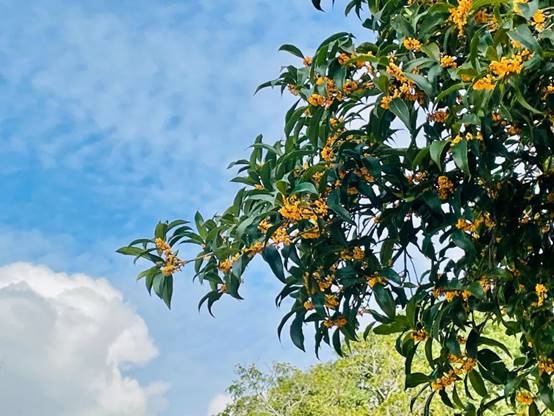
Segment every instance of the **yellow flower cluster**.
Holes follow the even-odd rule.
[[[436,287],[431,290],[431,292],[432,296],[436,299],[437,299],[444,295],[444,289],[439,287]]]
[[[354,247],[352,255],[353,259],[359,261],[364,259],[365,255],[365,253],[363,249],[359,247]]]
[[[259,231],[265,234],[272,226],[272,225],[267,219],[263,219],[258,225],[258,227],[257,227]]]
[[[532,17],[532,24],[537,31],[543,31],[545,27],[545,22],[546,18],[544,12],[540,9],[536,11]]]
[[[334,295],[326,295],[325,298],[325,306],[331,309],[336,309],[339,304],[339,299]]]
[[[363,249],[359,247],[354,247],[352,251],[345,250],[341,251],[340,255],[339,256],[341,260],[345,260],[346,261],[351,260],[355,260],[359,261],[364,259],[365,255],[365,253]]]
[[[306,56],[303,58],[303,62],[305,66],[310,66],[312,65],[312,61],[313,61],[312,57],[308,56]]]
[[[550,374],[554,373],[554,360],[550,358],[542,358],[544,359],[540,359],[538,364],[539,374],[541,374],[545,373],[550,375]]]
[[[404,48],[408,49],[408,50],[416,52],[421,50],[421,46],[422,46],[420,41],[414,38],[409,37],[405,39],[404,38],[403,44]]]
[[[472,5],[472,0],[459,0],[457,7],[450,8],[450,14],[449,19],[457,28],[459,32],[459,36],[463,36],[464,27],[466,26],[471,9]]]
[[[334,117],[333,117],[329,119],[329,121],[330,127],[334,129],[338,127],[343,121],[344,120],[340,120]]]
[[[440,60],[440,66],[444,68],[455,68],[457,67],[456,58],[448,55],[443,55]]]
[[[381,98],[380,107],[387,110],[390,108],[390,104],[393,98],[389,96],[384,96]]]
[[[326,161],[328,162],[334,160],[335,156],[334,152],[330,146],[329,145],[325,145],[321,151],[321,158]]]
[[[343,86],[343,90],[347,95],[352,93],[356,91],[360,88],[357,82],[352,80],[347,80]]]
[[[464,373],[472,371],[476,364],[476,360],[472,358],[466,357],[458,357],[450,353],[449,357],[449,361],[453,364],[459,365],[458,367],[450,370],[448,373],[431,384],[432,390],[437,391],[442,390],[454,383],[459,379],[458,376]]]
[[[289,198],[285,198],[283,202],[283,206],[280,208],[279,213],[285,218],[294,221],[299,221],[303,219],[302,208],[299,206],[300,202],[296,196],[293,196]]]
[[[166,253],[171,253],[171,248],[169,244],[167,242],[160,238],[156,238],[155,241],[156,248],[165,254]]]
[[[304,272],[304,286],[309,294],[313,295],[315,292],[311,283],[314,280],[317,285],[320,292],[324,292],[333,286],[335,276],[331,272],[331,274],[322,278],[320,271],[315,271],[312,273]]]
[[[521,391],[516,394],[516,400],[521,403],[528,406],[532,404],[534,402],[534,398],[532,394],[528,392]]]
[[[316,239],[320,237],[321,235],[321,231],[318,226],[311,228],[302,232],[300,236],[304,239]]]
[[[305,301],[303,304],[304,308],[307,310],[313,310],[314,308],[314,304],[310,301]]]
[[[548,290],[544,284],[538,283],[535,287],[535,292],[538,298],[537,305],[539,307],[543,305],[545,300],[548,295]]]
[[[503,57],[498,61],[492,61],[489,66],[491,73],[500,78],[502,78],[510,74],[517,74],[521,73],[524,59],[528,54],[522,52],[516,54],[512,57]]]
[[[489,22],[490,17],[485,9],[480,9],[474,14],[474,18],[477,23],[482,24]]]
[[[456,223],[456,228],[466,232],[471,232],[474,238],[478,238],[479,236],[478,231],[482,224],[487,228],[490,229],[494,228],[496,225],[489,212],[485,212],[478,215],[473,222],[469,222],[462,218],[459,218]]]
[[[434,122],[443,123],[447,120],[449,114],[447,110],[439,110],[430,114],[430,117]]]
[[[307,100],[310,105],[315,106],[321,106],[325,105],[326,102],[326,98],[324,96],[317,94],[312,94]]]
[[[425,329],[420,329],[416,331],[414,331],[412,332],[411,337],[415,342],[422,341],[426,340],[428,336],[427,331],[426,333]]]
[[[281,226],[276,229],[271,238],[272,238],[274,244],[278,244],[282,243],[285,245],[290,245],[291,243],[291,239],[286,227],[285,226]]]
[[[346,64],[347,61],[351,59],[350,55],[349,55],[345,53],[341,53],[337,59],[339,64],[342,65]]]
[[[247,255],[248,256],[252,257],[264,250],[264,244],[260,241],[256,242],[250,246],[243,249],[243,253]]]
[[[491,287],[491,283],[489,279],[484,276],[479,280],[479,283],[484,292],[487,293],[490,289]]]
[[[477,80],[473,85],[473,89],[476,90],[491,90],[495,88],[495,84],[494,80],[490,74],[487,74],[487,75]]]
[[[376,275],[374,275],[368,278],[368,283],[371,288],[373,288],[375,285],[380,284],[384,285],[388,282],[385,279],[380,276]]]
[[[365,167],[361,167],[363,168],[357,168],[352,172],[357,176],[363,178],[365,181],[369,183],[374,182],[375,178],[370,174],[368,169]]]
[[[390,95],[382,97],[380,107],[384,109],[389,109],[391,101],[395,98],[403,98],[407,100],[423,102],[423,94],[416,90],[414,83],[405,76],[401,68],[395,63],[393,58],[390,58],[386,69],[387,73],[393,77],[397,85],[391,85],[389,92]]]
[[[477,132],[475,135],[470,132],[467,132],[463,138],[460,134],[457,135],[453,138],[451,140],[452,145],[454,146],[458,144],[464,139],[467,141],[471,141],[474,140],[479,141],[483,141],[483,137],[481,132]]]
[[[546,99],[549,95],[554,94],[554,84],[550,83],[552,84],[548,85],[544,88],[544,92],[541,98],[542,100],[546,100]]]
[[[348,322],[346,318],[342,317],[340,317],[335,320],[327,319],[323,322],[323,325],[327,328],[332,328],[330,327],[336,326],[337,328],[341,328],[347,325]]]
[[[439,176],[437,181],[438,187],[438,193],[439,199],[444,200],[448,199],[454,188],[454,184],[450,181],[448,177],[444,176]]]
[[[451,302],[458,296],[458,292],[456,291],[446,291],[444,295],[447,302]]]
[[[283,217],[289,220],[295,221],[308,220],[315,224],[317,224],[318,217],[322,217],[328,214],[328,208],[326,202],[322,199],[316,199],[314,202],[306,199],[298,199],[295,195],[284,199],[283,204],[279,212]]]
[[[155,241],[156,248],[161,251],[164,259],[164,264],[160,268],[160,270],[164,276],[170,276],[174,273],[181,270],[185,262],[178,258],[173,252],[170,246],[167,242],[160,238],[156,238]]]
[[[219,263],[218,268],[221,272],[225,273],[229,272],[232,268],[234,263],[239,259],[240,255],[241,254],[237,253],[236,254],[227,259],[224,260]]]

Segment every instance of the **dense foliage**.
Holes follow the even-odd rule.
[[[237,367],[238,378],[227,388],[232,401],[219,416],[375,416],[394,416],[410,414],[410,392],[405,391],[403,383],[404,373],[402,357],[394,351],[395,336],[372,336],[365,340],[351,344],[352,348],[342,358],[313,366],[304,371],[285,363],[276,363],[266,371],[262,371],[254,365]],[[435,401],[431,406],[431,414],[443,416],[453,415],[454,411],[439,401]],[[499,337],[515,352],[517,346],[497,332],[492,332],[491,336]],[[509,410],[508,406],[498,403],[494,409],[495,414],[502,414]],[[424,403],[423,398],[414,404],[414,413],[420,414]],[[520,403],[518,411],[524,410],[525,406]]]
[[[371,314],[376,334],[399,333],[395,348],[405,357],[406,388],[420,386],[419,394],[428,394],[428,404],[437,395],[448,405],[467,415],[481,414],[499,401],[525,403],[531,416],[553,408],[554,338],[553,296],[554,290],[554,163],[552,152],[554,145],[554,38],[551,0],[353,0],[348,3],[347,12],[355,12],[369,31],[368,41],[357,44],[349,33],[338,33],[325,40],[310,58],[292,44],[281,47],[301,59],[299,65],[284,68],[279,78],[260,87],[281,87],[299,98],[285,117],[284,138],[269,146],[257,137],[250,158],[235,162],[241,176],[233,180],[244,185],[227,211],[206,221],[197,213],[194,228],[181,221],[157,224],[154,238],[137,240],[118,251],[151,261],[153,266],[138,275],[169,305],[171,299],[174,273],[192,261],[197,277],[212,288],[200,302],[210,307],[223,296],[238,297],[243,274],[252,257],[261,254],[283,286],[276,303],[291,299],[291,308],[278,328],[290,321],[290,336],[297,347],[304,348],[304,325],[314,326],[316,351],[324,341],[340,352],[344,342],[356,339],[361,315]],[[492,323],[500,324],[506,333],[519,341],[520,353],[516,360],[499,353],[503,345],[483,334]],[[197,257],[187,262],[179,258],[176,245],[189,242],[201,247]],[[412,371],[412,360],[418,350],[424,351],[428,368],[424,371]],[[426,260],[411,268],[415,255]]]

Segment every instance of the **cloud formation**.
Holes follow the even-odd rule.
[[[212,398],[209,404],[208,409],[207,416],[214,416],[221,412],[226,408],[227,404],[231,403],[231,397],[226,394],[219,394]]]
[[[95,279],[85,275],[67,275],[27,263],[16,263],[0,268],[0,400],[4,414],[27,416],[51,415],[68,416],[149,416],[158,414],[165,404],[164,395],[169,385],[158,380],[143,386],[137,379],[125,374],[132,367],[143,366],[159,354],[144,322],[123,300],[121,295],[105,279]]]

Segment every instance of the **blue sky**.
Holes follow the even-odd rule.
[[[111,349],[109,373],[117,372],[118,384],[136,387],[139,415],[203,416],[233,378],[233,366],[256,361],[262,368],[279,359],[304,366],[316,361],[312,353],[296,351],[287,339],[280,345],[274,330],[282,313],[272,303],[279,287],[264,266],[255,263],[247,275],[244,302],[227,300],[216,307],[216,320],[203,311],[199,314],[195,306],[204,289],[191,283],[190,274],[183,273],[177,279],[173,310],[169,313],[159,300],[148,297],[142,284],[136,284],[133,277],[139,269],[113,252],[133,238],[148,235],[158,219],[190,218],[196,209],[209,214],[222,210],[231,200],[235,187],[228,182],[233,173],[225,169],[228,162],[241,157],[258,132],[270,140],[281,138],[284,114],[291,101],[274,90],[252,95],[258,83],[277,77],[280,66],[296,61],[293,56],[276,52],[282,43],[295,43],[309,54],[329,34],[344,30],[356,33],[358,25],[354,17],[344,18],[340,5],[326,13],[315,12],[308,0],[205,0],[122,0],[118,1],[0,0],[0,133],[3,141],[0,147],[0,267],[0,291],[31,278],[26,306],[38,298],[50,300],[55,296],[29,276],[45,276],[41,280],[70,287],[77,278],[56,273],[83,273],[102,299],[117,299],[117,312],[128,317],[118,329],[135,328],[128,348],[145,350],[116,360]],[[81,414],[78,403],[62,412],[49,396],[45,393],[40,406],[53,406],[50,414]],[[71,315],[63,297],[57,297],[53,322]],[[0,310],[14,311],[13,289],[0,298]],[[14,349],[39,341],[21,335],[11,340]],[[10,352],[0,343],[0,362],[10,362]],[[103,404],[104,413],[94,408],[97,415],[123,415]],[[50,381],[30,372],[25,380]],[[108,321],[95,321],[100,335]],[[27,397],[24,385],[11,393]],[[13,363],[11,371],[20,376],[24,371]],[[60,375],[55,383],[63,391],[64,378]],[[42,359],[52,362],[51,351]],[[101,279],[116,292],[108,292]],[[0,327],[14,323],[0,320]],[[75,329],[83,326],[75,317]],[[71,368],[71,355],[64,365]],[[64,344],[63,336],[54,342]]]

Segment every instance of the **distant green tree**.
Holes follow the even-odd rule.
[[[331,362],[316,365],[304,371],[285,363],[275,363],[267,373],[262,371],[254,365],[237,367],[238,379],[227,389],[233,400],[219,416],[353,416],[392,416],[412,414],[422,414],[424,410],[424,397],[419,400],[415,399],[411,409],[412,393],[404,389],[404,377],[403,358],[394,351],[395,338],[391,335],[380,337],[371,336],[366,340],[353,343],[351,351],[343,357]],[[440,416],[455,415],[454,411],[438,401],[434,401],[430,408],[430,414]],[[492,338],[499,340],[511,351],[517,351],[517,345],[496,329],[490,334]],[[492,410],[497,414],[504,414],[510,409],[501,402]],[[414,364],[414,370],[422,370],[423,357]],[[525,407],[520,405],[520,412],[524,413]],[[492,387],[487,383],[487,388]]]

